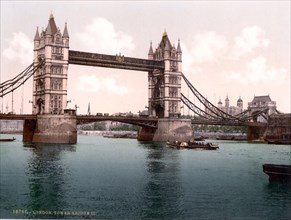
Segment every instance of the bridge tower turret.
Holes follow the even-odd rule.
[[[243,111],[243,99],[242,101],[241,96],[239,96],[239,99],[237,101],[237,106],[240,113]]]
[[[228,96],[227,96],[225,100],[225,112],[228,113],[229,113],[229,110],[230,104]]]
[[[149,73],[148,77],[149,93],[149,115],[153,116],[157,116],[160,118],[176,118],[180,116],[181,100],[181,85],[182,63],[182,51],[180,46],[180,42],[178,42],[177,50],[171,43],[168,37],[167,32],[164,32],[160,43],[154,53],[150,44],[150,47],[148,57],[150,59],[164,61],[165,65],[164,71],[157,69]]]
[[[53,14],[51,14],[49,18],[47,28],[40,33],[37,28],[34,40],[34,66],[37,66],[40,61],[44,60],[45,62],[42,68],[38,69],[34,74],[33,79],[33,114],[63,114],[67,103],[67,77],[69,53],[69,36],[66,24],[62,35],[60,29],[56,25]]]

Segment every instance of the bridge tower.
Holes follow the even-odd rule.
[[[181,106],[181,85],[182,63],[182,52],[179,41],[176,49],[174,45],[172,45],[168,37],[167,32],[164,32],[161,41],[158,46],[154,52],[151,43],[148,55],[148,59],[153,60],[164,61],[165,65],[164,71],[157,69],[149,73],[148,77],[149,95],[148,93],[149,99],[148,103],[149,111],[149,115],[156,116],[160,118],[176,118],[180,116]]]
[[[41,59],[46,61],[42,68],[35,72],[33,79],[33,114],[64,114],[64,109],[66,108],[67,100],[67,77],[69,53],[69,37],[66,23],[62,34],[60,30],[56,25],[53,15],[51,13],[46,29],[39,34],[38,28],[37,28],[34,40],[34,66],[37,66]]]
[[[154,53],[151,42],[148,54],[148,60],[164,61],[164,69],[155,69],[149,72],[148,76],[149,100],[148,98],[149,116],[158,116],[158,125],[157,129],[141,128],[138,135],[138,139],[141,140],[161,141],[174,140],[184,141],[193,139],[193,131],[191,121],[190,119],[185,119],[179,118],[181,110],[181,90],[182,68],[182,52],[179,40],[178,42],[177,49],[170,41],[167,32],[164,32],[161,40]]]
[[[24,142],[42,143],[62,143],[66,144],[71,143],[73,144],[77,142],[76,115],[67,113],[72,111],[65,111],[67,103],[67,86],[69,55],[69,37],[66,23],[62,34],[56,24],[52,13],[49,18],[47,28],[39,33],[38,28],[37,28],[34,40],[34,68],[42,61],[44,61],[44,65],[35,72],[33,76],[33,108],[32,113],[37,115],[37,120],[25,120],[24,124],[23,139]]]

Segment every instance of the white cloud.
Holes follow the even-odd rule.
[[[208,33],[198,34],[194,37],[193,46],[191,50],[191,54],[193,55],[194,62],[202,62],[213,61],[217,61],[217,57],[220,56],[221,52],[225,49],[226,45],[226,41],[223,36],[219,36],[214,32],[206,32]]]
[[[266,38],[265,39],[265,34],[264,30],[257,26],[250,26],[252,27],[247,27],[243,29],[240,35],[240,36],[235,37],[234,41],[234,45],[232,53],[235,57],[240,57],[254,52],[254,49],[259,48],[265,48],[269,46],[270,40]]]
[[[254,83],[273,82],[281,83],[283,82],[287,75],[287,70],[284,68],[279,68],[277,69],[273,68],[269,68],[266,63],[266,58],[261,56],[260,56],[253,59],[247,64],[245,72],[231,72],[226,78],[227,82],[233,81],[237,81],[243,84],[247,84],[249,83],[256,84]]]
[[[125,33],[120,31],[116,31],[114,25],[110,22],[104,18],[95,18],[91,23],[85,26],[85,30],[80,33],[77,33],[76,35],[84,49],[98,51],[104,53],[113,54],[122,53],[123,51],[127,53],[133,51],[135,47],[133,43],[133,38],[129,35]]]
[[[9,43],[8,47],[3,50],[3,56],[10,60],[15,61],[19,61],[24,65],[31,64],[33,61],[33,43],[31,39],[28,36],[21,32],[16,32],[18,33],[13,33],[13,37]]]
[[[131,90],[122,85],[119,85],[117,84],[115,79],[111,78],[106,78],[98,79],[96,76],[92,75],[83,75],[79,77],[79,81],[78,88],[80,91],[92,93],[99,91],[105,91],[113,93],[122,96],[127,94],[131,92]]]
[[[217,62],[220,57],[222,57],[225,52],[227,48],[227,42],[224,36],[219,35],[212,31],[208,31],[210,32],[200,33],[195,35],[193,39],[190,47],[185,46],[187,45],[181,44],[183,52],[183,66],[186,70],[190,70],[192,65],[195,63],[216,62]]]

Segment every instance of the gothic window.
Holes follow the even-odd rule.
[[[172,71],[176,71],[177,69],[177,62],[176,61],[172,61],[170,64],[170,70]]]
[[[178,82],[178,81],[177,77],[171,76],[173,77],[170,77],[169,83],[172,84],[177,84]]]
[[[169,88],[169,97],[177,97],[177,88]]]
[[[58,98],[57,96],[54,96],[54,108],[57,108]]]
[[[51,96],[51,108],[53,108],[54,100],[54,96]]]
[[[173,113],[177,112],[177,102],[173,102],[172,105],[172,112],[175,112]]]
[[[61,43],[61,39],[60,35],[56,35],[55,39],[55,43]]]
[[[154,92],[154,97],[159,97],[160,95],[160,89],[156,86],[155,85]]]

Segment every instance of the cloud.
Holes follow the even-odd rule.
[[[227,42],[224,36],[219,35],[214,32],[215,31],[210,31],[208,32],[200,33],[195,35],[193,39],[190,47],[188,47],[182,43],[181,44],[183,52],[183,66],[184,66],[186,70],[190,70],[192,65],[195,63],[216,62],[217,62],[220,57],[224,54],[227,47]]]
[[[78,88],[80,91],[92,93],[100,91],[105,91],[113,93],[122,96],[127,94],[131,92],[132,91],[128,88],[122,85],[118,85],[115,80],[116,79],[111,78],[107,78],[99,79],[95,76],[93,75],[83,75],[79,77],[79,83]]]
[[[269,82],[273,81],[279,83],[284,82],[287,75],[287,70],[284,68],[279,68],[277,69],[273,68],[269,68],[266,63],[267,63],[266,58],[261,56],[260,56],[253,59],[247,64],[245,72],[231,72],[226,78],[227,82],[233,81],[237,81],[243,84],[247,84],[251,83],[253,84],[258,83]]]
[[[252,27],[247,27],[243,29],[240,35],[234,38],[234,45],[232,50],[232,54],[236,57],[240,57],[248,54],[253,53],[256,48],[264,48],[268,47],[270,43],[270,39],[265,38],[265,34],[264,30],[257,26],[250,26]]]
[[[13,33],[13,36],[11,40],[8,44],[8,47],[3,50],[3,56],[10,60],[15,61],[20,61],[24,66],[33,62],[33,43],[29,37],[23,33],[21,32],[16,32],[18,33]]]
[[[133,38],[129,35],[125,33],[120,31],[116,31],[114,25],[105,18],[95,18],[91,23],[85,26],[85,30],[80,33],[77,33],[76,35],[84,49],[90,50],[99,51],[103,53],[112,54],[121,53],[126,50],[126,54],[134,50],[135,46],[133,43]]]

